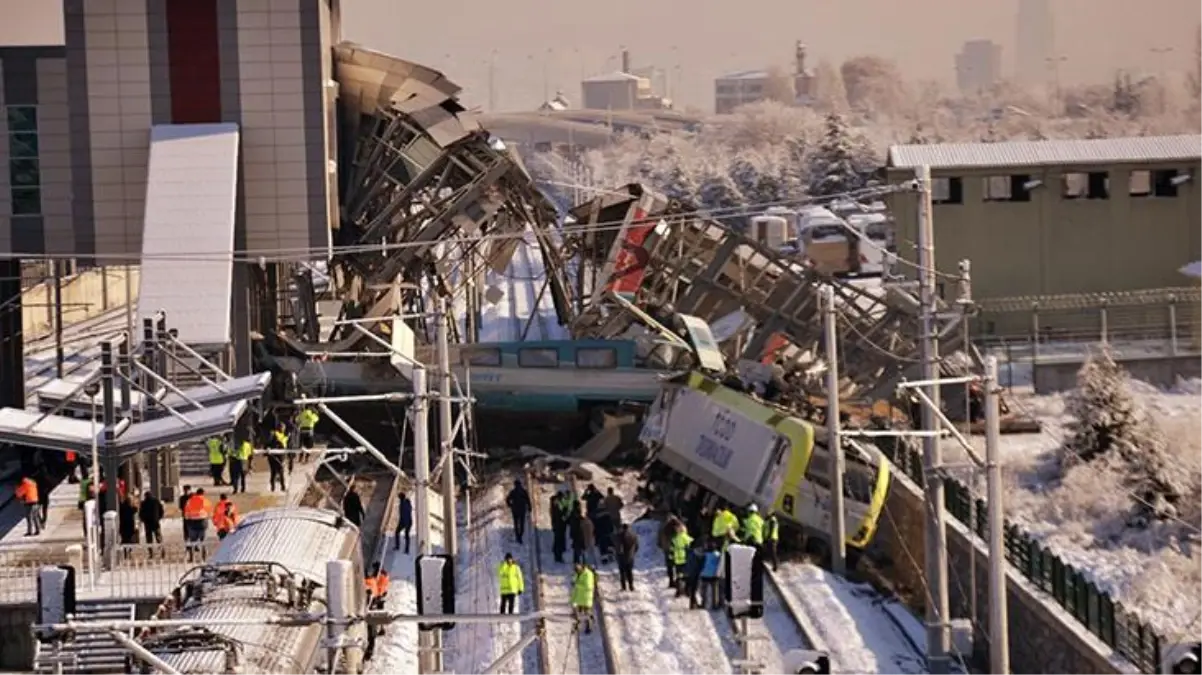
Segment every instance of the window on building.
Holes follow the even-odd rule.
[[[612,348],[581,348],[576,350],[576,367],[583,369],[612,369],[617,367],[617,357],[616,350]]]
[[[8,138],[11,211],[13,215],[37,215],[42,212],[41,197],[41,178],[40,174],[37,111],[35,106],[15,105],[6,107],[5,118]]]
[[[1087,199],[1109,199],[1109,176],[1108,172],[1089,172],[1088,177]]]
[[[988,176],[983,179],[983,193],[985,201],[1010,201],[1013,195],[1011,177],[1009,176]]]
[[[559,364],[558,351],[552,348],[526,348],[518,350],[518,361],[520,367],[537,368],[557,368]]]
[[[1151,172],[1144,170],[1136,170],[1130,172],[1129,179],[1129,195],[1135,197],[1145,197],[1151,195]]]
[[[1061,196],[1065,199],[1077,199],[1082,198],[1087,194],[1088,186],[1088,174],[1075,172],[1062,174],[1062,185]]]
[[[932,179],[932,201],[936,204],[959,204],[963,203],[963,182],[961,177],[937,177]]]
[[[1018,174],[1010,176],[1011,182],[1011,197],[1010,201],[1021,202],[1029,202],[1031,199],[1031,191],[1027,188],[1028,184],[1031,180],[1031,175]]]
[[[1165,170],[1157,170],[1152,172],[1152,188],[1153,196],[1160,197],[1177,197],[1177,185],[1173,182],[1179,173],[1177,169],[1167,169]]]
[[[502,362],[500,348],[469,348],[462,350],[460,358],[462,363],[469,366],[490,367],[500,367]]]

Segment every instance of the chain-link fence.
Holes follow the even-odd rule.
[[[1144,673],[1158,673],[1160,667],[1164,638],[1132,611],[1103,591],[1089,577],[1088,571],[1077,569],[1062,560],[1019,525],[1007,519],[1004,534],[1005,557],[1010,566],[1069,613],[1079,624],[1136,666]],[[945,505],[949,514],[968,528],[983,541],[987,541],[988,529],[986,500],[974,498],[969,487],[955,478],[948,476],[945,480]],[[926,487],[921,452],[894,439],[876,439],[876,444],[895,466],[921,488]]]

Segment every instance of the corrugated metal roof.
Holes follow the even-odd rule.
[[[138,324],[161,310],[186,344],[223,345],[231,341],[232,264],[239,135],[237,124],[154,125],[151,130],[148,177],[143,234]]]
[[[122,454],[194,440],[201,440],[215,434],[229,433],[249,404],[245,400],[230,403],[218,404],[200,409],[178,411],[184,419],[169,414],[163,417],[130,425],[116,440],[117,451]]]
[[[357,539],[357,530],[344,519],[341,528],[334,526],[342,518],[335,512],[309,508],[275,508],[260,511],[247,515],[236,530],[224,540],[211,559],[211,564],[234,564],[242,562],[275,562],[306,579],[323,586],[326,581],[326,561],[339,558],[349,536]]]
[[[612,73],[589,77],[583,80],[584,83],[624,82],[635,81],[642,79],[637,76],[632,74],[618,71]]]
[[[990,143],[918,144],[892,146],[889,151],[887,166],[897,168],[914,168],[924,165],[933,168],[957,168],[1070,165],[1079,164],[1097,165],[1167,161],[1195,161],[1202,157],[1202,135],[1177,135],[1074,140],[1022,141]]]
[[[754,79],[765,79],[769,77],[769,75],[767,71],[760,69],[754,70],[740,71],[719,77],[718,80],[731,80]]]

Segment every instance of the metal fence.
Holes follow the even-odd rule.
[[[43,542],[0,550],[0,604],[23,604],[36,602],[38,573],[44,566],[67,565],[75,566],[77,597],[83,601],[164,598],[172,592],[181,578],[188,570],[204,561],[204,553],[193,553],[194,562],[189,562],[187,549],[183,543],[160,545],[135,544],[119,546],[115,554],[115,563],[111,569],[105,569],[102,563],[93,564],[86,548],[77,542],[63,541],[62,545]],[[215,543],[210,541],[207,553],[213,550]]]
[[[1088,580],[1084,574],[1062,560],[1016,524],[1007,521],[1005,527],[1006,558],[1010,565],[1037,588],[1047,593],[1082,626],[1135,665],[1144,673],[1158,673],[1160,668],[1163,637],[1136,615]],[[987,541],[988,528],[986,501],[973,496],[967,485],[949,476],[945,481],[945,505],[948,512],[981,539]],[[877,438],[877,444],[894,465],[921,487],[925,487],[922,453],[893,439]]]

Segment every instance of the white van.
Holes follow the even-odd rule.
[[[872,213],[852,215],[847,218],[848,224],[862,236],[859,248],[860,267],[859,274],[863,276],[878,276],[883,273],[884,259],[887,252],[895,251],[896,247],[893,238],[893,225],[886,213]]]

